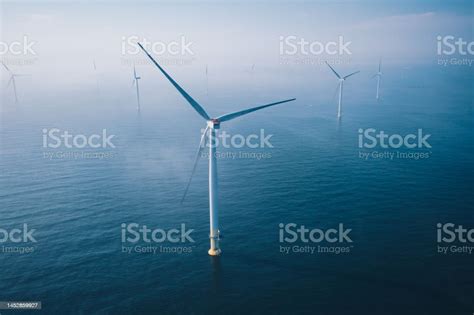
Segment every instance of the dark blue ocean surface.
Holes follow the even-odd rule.
[[[219,78],[212,78],[208,97],[201,83],[185,87],[213,116],[294,96],[298,100],[224,123],[221,130],[233,135],[271,134],[271,148],[218,148],[222,155],[218,160],[222,257],[208,257],[209,214],[206,159],[201,159],[185,202],[180,204],[204,123],[172,86],[160,83],[160,89],[154,89],[154,80],[165,80],[158,75],[143,84],[141,114],[135,111],[134,90],[114,89],[112,81],[98,93],[93,90],[55,91],[24,94],[16,106],[6,94],[2,103],[1,154],[0,228],[9,230],[27,225],[34,230],[35,243],[2,243],[0,246],[33,246],[33,253],[0,253],[0,301],[42,301],[42,310],[30,314],[347,314],[472,314],[474,310],[473,253],[438,253],[437,223],[452,223],[474,228],[473,165],[473,71],[465,68],[430,67],[386,70],[381,89],[382,100],[375,101],[375,83],[366,71],[345,84],[342,122],[337,123],[334,92],[337,82],[329,74],[327,82],[312,81],[309,75],[295,79],[281,73],[260,73],[261,78],[243,82],[219,82]],[[186,224],[195,242],[183,244],[191,249],[189,253],[123,253],[121,238],[123,222],[168,230]],[[294,223],[311,229],[349,228],[352,244],[279,243],[280,224]],[[407,149],[359,148],[359,130],[372,128],[401,136],[422,131],[432,148]],[[75,134],[111,134],[115,148],[43,148],[43,130],[55,128]],[[346,253],[281,253],[281,246],[348,246]],[[283,80],[266,84],[266,76],[284,76]],[[170,248],[182,245],[167,242],[160,245]],[[409,155],[391,159],[389,153]],[[362,151],[370,154],[370,159],[361,158]],[[231,152],[246,156],[232,159]],[[0,311],[1,315],[18,312]]]

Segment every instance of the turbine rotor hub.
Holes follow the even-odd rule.
[[[208,121],[208,126],[211,128],[216,129],[220,129],[220,121],[217,119],[213,118]]]

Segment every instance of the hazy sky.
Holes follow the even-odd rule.
[[[291,1],[259,1],[207,2],[175,1],[171,2],[69,1],[64,2],[24,1],[7,2],[1,1],[1,41],[8,44],[20,41],[26,36],[29,43],[33,42],[32,51],[25,56],[13,56],[8,52],[0,56],[14,66],[16,62],[33,62],[27,69],[29,73],[46,75],[56,83],[77,82],[86,79],[94,80],[93,64],[94,60],[101,75],[115,77],[121,73],[130,71],[132,62],[150,65],[142,53],[129,53],[136,48],[127,44],[135,41],[135,37],[166,45],[176,41],[179,45],[172,48],[182,48],[182,40],[189,49],[178,55],[166,53],[156,56],[169,67],[175,67],[173,63],[188,65],[177,70],[192,73],[199,67],[224,67],[236,69],[249,69],[253,63],[261,67],[281,67],[282,58],[289,57],[292,64],[298,56],[318,61],[336,57],[348,61],[352,65],[372,64],[382,55],[386,64],[398,64],[434,63],[436,59],[436,36],[451,35],[473,41],[473,1],[355,1]],[[340,37],[349,44],[350,55],[334,56],[325,53],[293,56],[281,55],[281,39],[289,36],[323,44],[334,41],[338,42]]]

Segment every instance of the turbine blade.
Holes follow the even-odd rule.
[[[196,111],[200,116],[207,120],[211,120],[209,116],[203,108],[183,89],[177,84],[159,64],[155,60],[144,48],[140,43],[138,43],[139,47],[145,52],[150,59],[158,68],[163,74],[180,93],[190,104]]]
[[[185,191],[181,200],[181,205],[184,201],[188,191],[193,177],[196,170],[199,159],[201,155],[201,152],[203,148],[205,145],[205,141],[207,132],[209,128],[209,126],[207,126],[201,137],[199,146],[195,159],[192,171],[188,182],[186,187]],[[204,145],[203,144],[204,141]]]
[[[12,73],[10,69],[6,66],[6,65],[3,61],[1,62],[3,66],[8,72]]]
[[[381,72],[381,59],[380,57],[379,62],[378,72]]]
[[[347,79],[347,78],[360,72],[361,71],[357,71],[355,72],[354,72],[344,77],[343,78],[343,79]]]
[[[341,76],[335,71],[333,67],[331,67],[327,61],[325,62],[335,75],[340,79],[341,79]]]
[[[6,88],[10,87],[11,84],[13,79],[13,76],[11,76],[9,81],[8,82],[6,87],[8,87]]]
[[[137,77],[136,72],[135,64],[133,68],[134,72],[134,77],[136,78]]]
[[[373,79],[379,75],[377,74],[375,74],[370,78]]]
[[[224,121],[228,121],[233,119],[247,114],[264,108],[284,103],[296,100],[295,98],[277,102],[264,105],[255,107],[240,111],[227,114],[224,115],[217,118],[218,120],[222,122]]]
[[[135,78],[132,82],[131,88],[132,87],[136,86],[135,85],[136,80]]]

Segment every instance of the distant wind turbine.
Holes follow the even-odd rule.
[[[137,110],[140,111],[140,102],[139,85],[139,81],[137,81],[141,79],[141,77],[137,76],[135,65],[134,64],[134,69],[133,67],[134,73],[134,77],[132,85],[133,88],[133,85],[136,85],[137,103]]]
[[[95,60],[94,58],[93,62],[93,66],[95,73],[96,78],[96,82],[97,90],[98,94],[100,94],[100,89],[99,78],[99,74],[98,74]]]
[[[208,72],[208,66],[207,64],[205,69],[206,81],[206,96],[210,95],[209,94],[209,87]]]
[[[13,72],[8,68],[4,62],[1,62],[4,68],[9,72],[10,76],[10,78],[7,84],[7,88],[11,85],[12,85],[15,98],[15,103],[18,104],[18,98],[16,84],[16,79],[17,77],[21,77],[28,76],[28,75],[21,74],[17,74]]]
[[[342,103],[343,87],[344,81],[351,76],[356,74],[360,72],[361,71],[357,71],[343,77],[340,76],[334,69],[334,68],[329,65],[330,64],[326,62],[326,63],[328,66],[337,77],[339,80],[339,93],[338,110],[337,117],[340,118],[341,118],[342,110]]]
[[[206,133],[210,132],[208,137],[209,145],[209,195],[210,217],[210,247],[208,254],[212,256],[217,256],[221,254],[221,250],[219,246],[219,233],[220,235],[218,220],[218,190],[217,167],[215,141],[216,133],[220,126],[221,122],[229,121],[236,118],[264,108],[296,100],[294,98],[264,105],[251,108],[244,110],[223,115],[216,118],[211,118],[200,104],[199,104],[180,86],[170,76],[144,48],[140,43],[137,43],[161,72],[187,101],[202,118],[206,120],[207,126],[202,134],[198,151],[195,160],[193,169],[182,200],[183,201],[186,195],[197,165],[202,149],[205,145]]]
[[[381,68],[381,59],[379,59],[379,63],[378,72],[372,77],[375,78],[376,76],[377,80],[376,97],[377,101],[379,98],[379,93],[380,83],[382,75]]]

